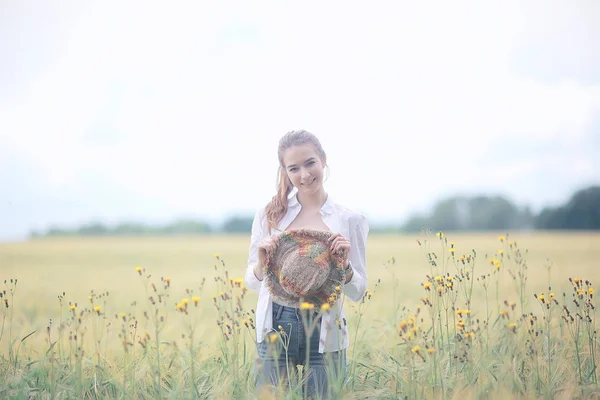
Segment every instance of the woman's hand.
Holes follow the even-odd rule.
[[[340,254],[344,257],[342,259],[344,268],[348,268],[348,259],[349,253],[351,249],[351,245],[349,240],[339,233],[336,233],[330,237],[329,241],[331,242],[330,251],[334,254]],[[346,274],[346,278],[345,283],[348,283],[352,278],[353,274],[353,270],[350,270],[350,272]]]
[[[264,267],[266,263],[266,258],[268,253],[272,253],[275,247],[274,240],[274,236],[266,238],[258,244],[258,264],[254,268],[254,274],[258,280],[262,281],[264,277]]]
[[[340,255],[344,256],[342,257],[344,268],[346,268],[348,264],[348,256],[351,249],[351,245],[349,240],[339,233],[335,233],[337,234],[332,235],[329,240],[331,244],[330,247],[331,254]]]

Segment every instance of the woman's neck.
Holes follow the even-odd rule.
[[[322,187],[319,191],[313,194],[307,195],[299,192],[297,195],[298,201],[304,209],[321,209],[324,204],[327,200],[328,195]]]

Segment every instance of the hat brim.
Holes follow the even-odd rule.
[[[337,294],[333,297],[336,299],[339,294],[338,292],[344,284],[346,278],[345,274],[344,257],[342,254],[331,254],[328,249],[328,273],[326,281],[321,287],[302,296],[290,292],[284,288],[286,281],[286,277],[282,275],[279,263],[282,256],[280,244],[288,240],[293,240],[299,243],[309,241],[321,242],[329,248],[329,239],[333,234],[332,232],[308,229],[295,229],[286,231],[280,235],[275,237],[273,249],[271,253],[267,253],[265,269],[265,282],[275,302],[279,302],[288,305],[293,305],[297,307],[303,302],[311,303],[317,307],[321,307],[321,305],[332,300],[332,294]]]

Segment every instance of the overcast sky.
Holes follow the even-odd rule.
[[[19,240],[32,229],[45,229],[52,225],[70,226],[92,220],[165,222],[185,215],[217,221],[230,214],[251,214],[275,194],[278,138],[290,130],[304,128],[318,135],[327,153],[331,172],[325,188],[337,202],[363,213],[373,221],[401,221],[414,211],[428,210],[438,199],[455,194],[501,194],[521,205],[529,204],[534,210],[566,201],[572,192],[600,180],[600,1],[405,2],[242,2],[60,1],[54,2],[7,0],[0,2],[0,240]]]

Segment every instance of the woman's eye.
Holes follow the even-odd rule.
[[[311,162],[307,163],[307,166],[311,166],[316,162],[313,161],[309,161]]]
[[[295,167],[292,168],[288,171],[293,172],[295,172],[299,169]]]

